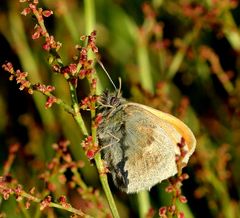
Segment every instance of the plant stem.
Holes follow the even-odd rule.
[[[84,214],[81,210],[74,208],[70,206],[69,207],[65,207],[59,204],[52,202],[50,202],[48,206],[51,207],[62,209],[78,215],[81,216],[88,218],[93,218],[89,215]],[[22,191],[21,196],[31,200],[34,202],[39,203],[41,202],[41,199],[38,198],[29,194],[24,191]]]
[[[109,186],[107,176],[105,172],[105,168],[101,159],[101,157],[100,153],[97,153],[94,158],[98,171],[100,174],[100,180],[104,191],[108,201],[110,208],[112,212],[113,217],[116,218],[120,218],[117,208],[110,189]]]
[[[81,131],[86,137],[88,134],[88,132],[82,117],[81,115],[79,106],[77,96],[75,87],[73,86],[71,82],[68,82],[70,90],[70,93],[72,101],[74,112],[74,118],[79,126],[81,130]]]
[[[85,25],[86,34],[90,34],[95,28],[95,4],[94,0],[84,0],[84,6],[85,20],[85,24],[86,26]]]
[[[144,36],[139,35],[141,36],[140,37],[137,48],[137,57],[139,69],[141,83],[144,89],[145,89],[153,93],[154,89],[151,72],[150,62],[149,59],[147,45]]]
[[[150,207],[150,202],[149,195],[148,191],[142,191],[138,193],[137,196],[139,208],[139,217],[142,218],[146,217],[146,215]]]

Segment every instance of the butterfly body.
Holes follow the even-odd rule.
[[[103,158],[107,163],[113,178],[115,185],[125,192],[129,193],[133,193],[150,188],[163,180],[172,176],[177,173],[177,168],[175,159],[175,155],[180,152],[177,145],[181,140],[182,136],[182,132],[177,129],[182,127],[174,127],[174,122],[181,122],[180,124],[187,128],[187,141],[192,140],[191,150],[189,149],[189,156],[193,152],[195,145],[195,139],[193,135],[186,125],[176,118],[170,115],[146,106],[140,104],[128,102],[122,98],[112,94],[107,93],[102,97],[102,102],[104,106],[102,111],[103,119],[98,128],[98,135],[99,143],[102,148],[102,152]],[[183,161],[188,162],[188,157]]]

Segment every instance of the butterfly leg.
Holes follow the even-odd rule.
[[[100,148],[98,152],[102,151],[102,150],[115,144],[119,142],[120,140],[120,139],[111,133],[108,133],[109,135],[115,139],[117,140],[113,142],[108,144],[109,145],[106,145]]]

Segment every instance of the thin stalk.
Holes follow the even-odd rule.
[[[25,206],[22,201],[19,201],[18,203],[20,207],[19,207],[25,218],[31,218],[31,217],[28,210],[25,208]]]
[[[11,33],[12,41],[11,43],[17,53],[23,67],[25,71],[30,72],[29,77],[31,82],[34,83],[40,82],[41,84],[42,79],[39,73],[38,66],[34,58],[34,56],[27,42],[27,40],[22,21],[16,14],[14,10],[11,10],[9,14],[10,25],[9,26]],[[40,95],[36,96],[34,94],[33,98],[35,102],[44,125],[47,129],[51,129],[51,127],[53,124],[55,119],[51,111],[43,109],[42,105],[44,105],[45,101],[45,97]],[[10,7],[14,7],[10,3]]]
[[[100,180],[104,191],[108,201],[110,208],[112,212],[113,217],[116,218],[120,218],[117,208],[115,204],[115,202],[113,198],[112,193],[109,186],[107,177],[106,173],[104,173],[105,168],[101,159],[101,157],[100,153],[97,153],[94,158],[98,171],[99,173],[100,171]]]
[[[51,207],[65,210],[78,215],[84,217],[88,218],[92,218],[92,216],[84,214],[81,210],[74,208],[70,206],[67,207],[53,202],[50,202],[48,206]],[[42,202],[40,201],[42,200],[38,198],[27,193],[23,191],[22,190],[21,196],[27,198],[27,199],[31,199],[31,201],[38,203]]]
[[[71,97],[74,111],[75,115],[74,113],[74,118],[79,126],[81,130],[81,131],[86,137],[88,134],[88,132],[85,124],[81,115],[79,106],[77,98],[76,90],[74,86],[73,86],[70,81],[68,84],[69,84],[70,92]]]
[[[140,77],[140,81],[144,89],[145,89],[153,93],[154,89],[152,76],[151,74],[151,70],[149,58],[148,51],[146,43],[144,39],[140,39],[137,48],[137,60],[139,68]]]
[[[107,176],[104,172],[105,168],[101,159],[101,157],[100,153],[97,153],[94,158],[100,177],[100,180],[107,199],[108,201],[109,206],[112,212],[112,214],[114,218],[118,218],[120,217],[117,210],[110,188],[108,183]],[[95,9],[95,4],[94,0],[84,0],[85,23],[85,29],[87,34],[89,34],[96,28]],[[96,127],[95,129],[93,122],[92,124],[92,133],[93,143],[97,143],[97,134]],[[96,93],[91,93],[94,94],[99,94],[102,92],[103,88],[100,82],[97,83]],[[92,123],[95,118],[96,113],[95,110],[95,105],[92,105],[93,110],[91,110],[91,113]],[[93,53],[89,51],[89,58],[93,59],[94,57]]]
[[[87,35],[91,33],[92,31],[96,29],[96,17],[95,4],[95,0],[84,0],[84,5],[85,23],[85,31]],[[101,94],[103,90],[103,88],[100,82],[99,83],[98,81],[97,91],[96,89],[96,94]],[[90,59],[94,59],[95,58],[93,52],[89,51],[89,55],[88,53]],[[96,78],[99,80],[98,76],[96,74]]]
[[[86,27],[85,25],[86,34],[90,34],[96,27],[95,10],[95,4],[94,0],[84,0],[84,7],[85,19],[85,23]]]
[[[142,191],[138,193],[137,196],[138,203],[139,207],[139,217],[142,218],[146,217],[147,214],[149,210],[150,206],[150,200],[148,191]]]

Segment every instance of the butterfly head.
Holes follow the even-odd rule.
[[[127,101],[123,98],[122,98],[121,94],[118,90],[118,92],[114,92],[112,93],[107,90],[105,91],[104,91],[102,95],[101,94],[99,102],[100,106],[100,109],[109,108],[115,108]]]

